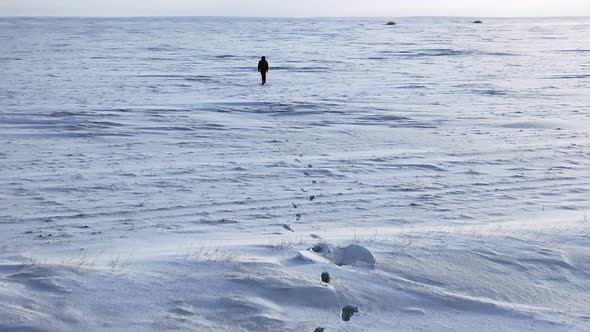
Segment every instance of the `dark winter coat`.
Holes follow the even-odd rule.
[[[260,60],[258,64],[258,71],[262,73],[265,73],[269,71],[269,65],[267,61],[265,60]]]

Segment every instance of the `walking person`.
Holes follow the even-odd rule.
[[[258,64],[258,72],[260,72],[262,80],[262,85],[265,85],[266,83],[266,75],[269,70],[269,65],[267,61],[266,60],[265,56],[262,56],[261,59]]]

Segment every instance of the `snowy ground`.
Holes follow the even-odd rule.
[[[77,19],[0,19],[2,47],[0,51],[0,246],[0,331],[194,330],[199,331],[313,331],[317,326],[333,331],[590,331],[590,144],[589,19],[522,20],[490,20],[475,26],[456,19],[413,19],[392,28],[381,20]],[[371,251],[378,264],[342,262],[332,254],[307,250],[320,242],[340,246],[358,244]],[[254,70],[259,55],[242,53],[264,48],[271,64],[268,86],[260,87]],[[348,323],[341,320],[340,312],[346,304],[359,307]],[[329,271],[331,283],[320,282],[320,273]]]

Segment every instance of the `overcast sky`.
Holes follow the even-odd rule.
[[[250,16],[254,17],[269,16],[349,16],[358,17],[362,16],[381,17],[412,16],[474,16],[478,17],[501,16],[515,17],[530,16],[590,16],[590,0],[0,0],[0,16],[161,16],[181,16],[185,15],[198,16]]]

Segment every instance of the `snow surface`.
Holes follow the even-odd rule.
[[[472,19],[396,19],[396,27],[377,19],[314,19],[136,18],[106,19],[0,18],[0,331],[312,331],[319,326],[333,331],[590,331],[590,155],[590,19],[487,19],[475,26]],[[271,65],[267,86],[260,86],[255,63],[265,54]],[[359,307],[348,323],[341,320],[340,313],[346,306]],[[329,250],[321,254],[309,249],[322,242]],[[329,272],[331,283],[321,283],[321,272]]]

